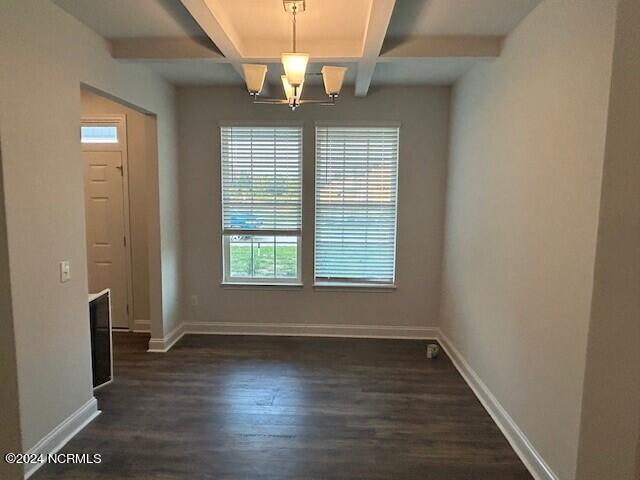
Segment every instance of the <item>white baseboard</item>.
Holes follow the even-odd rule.
[[[557,476],[547,464],[512,418],[458,350],[453,345],[449,339],[443,332],[439,331],[438,340],[456,368],[502,432],[516,453],[536,480],[558,480]]]
[[[147,352],[158,353],[166,353],[175,343],[181,339],[185,332],[184,331],[185,324],[183,322],[177,326],[170,332],[162,338],[150,338]]]
[[[40,455],[55,454],[73,437],[97,416],[101,413],[97,408],[97,400],[93,397],[61,423],[52,430],[25,453],[30,454]],[[39,463],[35,464],[25,464],[24,478],[27,479],[37,471],[44,463]]]
[[[347,325],[311,324],[291,324],[287,323],[279,324],[256,323],[220,322],[204,322],[200,323],[185,323],[184,334],[212,334],[235,335],[296,336],[333,337],[405,339],[433,339],[437,338],[438,329],[434,327],[394,326]]]
[[[135,319],[133,323],[133,327],[132,331],[136,333],[147,333],[151,331],[150,326],[150,320],[140,319]]]
[[[294,324],[241,323],[235,322],[208,322],[192,323],[182,323],[163,338],[150,338],[148,352],[157,353],[165,353],[186,334],[242,335],[291,336],[338,337],[365,338],[410,339],[437,339],[438,329],[434,327],[392,326],[344,325]]]

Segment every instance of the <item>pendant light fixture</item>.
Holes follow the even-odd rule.
[[[281,78],[286,99],[258,98],[263,87],[267,71],[267,65],[255,64],[242,64],[243,70],[248,91],[253,99],[253,103],[274,104],[286,104],[294,111],[301,104],[335,105],[335,101],[341,90],[347,68],[335,66],[323,66],[321,72],[326,93],[330,99],[318,100],[301,100],[302,89],[304,84],[309,55],[297,52],[296,37],[296,15],[306,9],[305,0],[283,0],[283,5],[286,12],[292,15],[293,36],[292,41],[292,52],[281,53],[281,61],[283,65],[285,74]]]

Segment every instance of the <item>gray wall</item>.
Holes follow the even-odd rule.
[[[22,447],[21,442],[16,362],[10,281],[4,194],[2,174],[2,146],[0,142],[0,386],[0,455],[3,456],[7,452],[19,453]],[[0,459],[0,478],[7,479],[22,478],[22,467],[17,464],[10,464]]]
[[[591,318],[589,330],[577,478],[581,480],[597,480],[608,478],[619,480],[639,480],[637,449],[640,432],[640,4],[635,0],[622,0],[619,5],[603,178]]]
[[[14,333],[23,450],[27,450],[92,397],[88,315],[82,160],[79,138],[81,81],[157,114],[159,136],[158,159],[151,183],[160,185],[150,212],[156,233],[151,250],[155,253],[156,277],[152,283],[163,291],[156,296],[154,334],[160,336],[177,323],[179,285],[177,275],[179,244],[176,125],[174,88],[144,67],[118,63],[112,60],[104,40],[50,2],[38,0],[3,0],[0,18],[0,129],[2,133],[2,160]],[[67,283],[59,283],[59,262],[65,259],[71,261],[72,279]]]
[[[133,318],[136,326],[148,328],[149,315],[149,287],[148,234],[147,202],[149,178],[147,172],[149,163],[154,162],[155,146],[149,142],[150,137],[147,133],[147,129],[156,128],[152,117],[86,89],[81,92],[82,111],[83,115],[97,114],[126,114],[127,136],[130,225],[132,291],[133,295]]]
[[[452,110],[452,134],[447,197],[447,226],[443,280],[442,329],[561,480],[575,477],[588,326],[589,322],[607,116],[616,2],[605,0],[547,0],[540,3],[507,39],[500,59],[474,68],[455,86]]]
[[[303,106],[294,113],[281,106],[251,105],[247,92],[240,88],[179,88],[180,170],[184,269],[183,274],[185,299],[197,294],[201,300],[198,307],[186,306],[185,320],[189,322],[228,322],[231,330],[256,331],[256,327],[242,323],[366,326],[358,332],[367,334],[367,326],[404,326],[423,327],[436,325],[439,305],[446,166],[447,157],[450,89],[440,87],[428,88],[389,88],[374,90],[367,98],[355,98],[346,92],[335,107]],[[313,288],[314,164],[314,124],[315,120],[364,121],[401,121],[399,170],[397,291],[321,290]],[[299,121],[304,123],[303,237],[302,256],[303,289],[224,288],[220,286],[222,266],[221,243],[220,170],[219,121]],[[319,89],[305,88],[305,94],[311,97],[325,95]]]

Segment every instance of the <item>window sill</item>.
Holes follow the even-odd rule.
[[[228,288],[232,289],[236,288],[241,289],[249,289],[253,288],[262,289],[301,289],[304,285],[301,283],[291,282],[293,283],[277,283],[257,282],[253,283],[247,282],[227,282],[229,281],[219,284],[224,288]]]
[[[314,289],[341,290],[347,290],[374,291],[392,291],[397,289],[396,284],[384,284],[362,283],[338,282],[317,282],[313,284]]]

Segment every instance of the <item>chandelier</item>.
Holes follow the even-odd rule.
[[[248,91],[254,103],[263,104],[277,104],[288,105],[293,111],[302,104],[335,105],[335,101],[341,90],[347,68],[336,66],[323,66],[321,72],[325,89],[328,99],[301,99],[309,55],[305,53],[297,53],[296,48],[296,14],[305,11],[305,0],[283,0],[283,5],[286,12],[292,15],[293,36],[292,41],[292,52],[280,54],[285,73],[281,78],[286,99],[264,98],[258,98],[263,87],[267,70],[267,65],[255,64],[242,64],[243,70]]]

